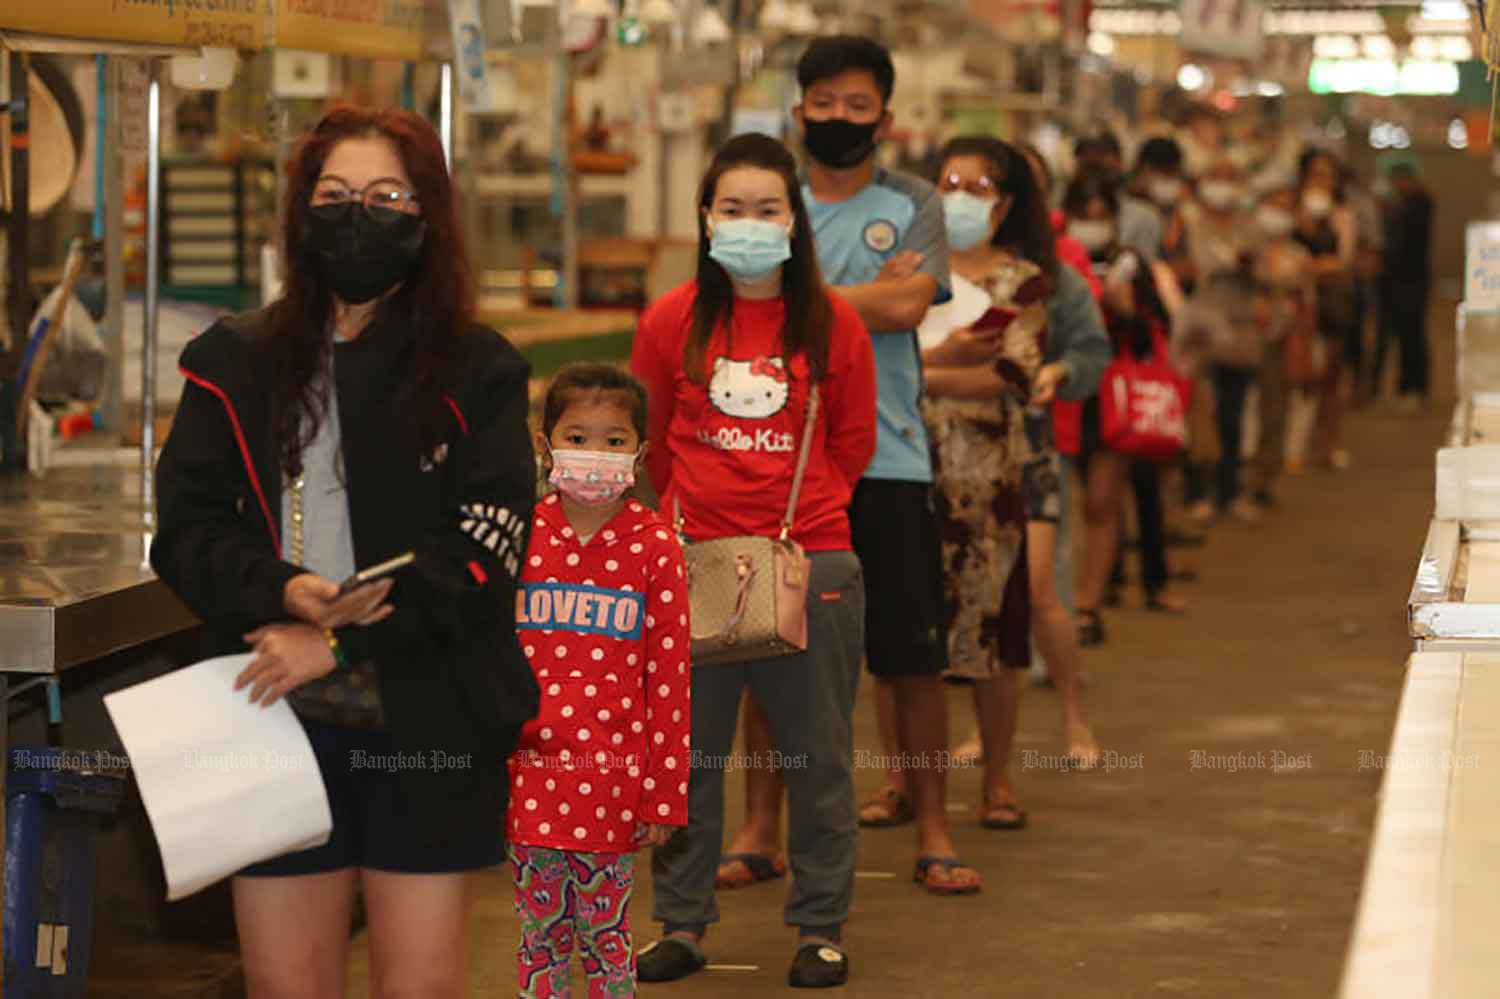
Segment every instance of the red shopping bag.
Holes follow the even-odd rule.
[[[1101,441],[1107,448],[1132,458],[1160,462],[1173,458],[1185,447],[1187,439],[1187,416],[1190,386],[1170,365],[1166,338],[1158,326],[1152,329],[1153,351],[1149,358],[1137,358],[1127,352],[1117,357],[1104,372],[1099,391]]]

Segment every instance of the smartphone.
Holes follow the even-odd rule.
[[[977,320],[970,327],[971,331],[977,334],[996,335],[1004,331],[1009,324],[1015,317],[1015,313],[1008,310],[990,308]]]
[[[360,571],[343,581],[340,587],[341,596],[361,587],[370,584],[390,575],[414,562],[415,556],[413,552],[408,552]]]

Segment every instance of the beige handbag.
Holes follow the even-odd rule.
[[[790,535],[814,430],[820,393],[815,385],[809,398],[807,415],[787,507],[778,538],[739,536],[694,543],[684,537],[680,502],[673,496],[676,531],[683,542],[688,573],[693,666],[728,664],[791,654],[807,650],[806,604],[811,563],[800,545]]]

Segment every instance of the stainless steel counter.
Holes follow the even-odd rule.
[[[144,524],[138,472],[127,467],[53,468],[41,479],[26,475],[0,478],[0,671],[51,675],[111,653],[181,631],[196,623],[190,612],[155,577],[146,561],[150,538]]]

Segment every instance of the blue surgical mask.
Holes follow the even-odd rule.
[[[943,207],[949,246],[954,251],[963,252],[972,248],[989,236],[991,215],[996,201],[979,197],[964,191],[953,191],[943,195]]]
[[[709,255],[735,279],[750,282],[762,279],[791,257],[789,232],[787,227],[775,222],[753,219],[724,219],[713,221]]]

